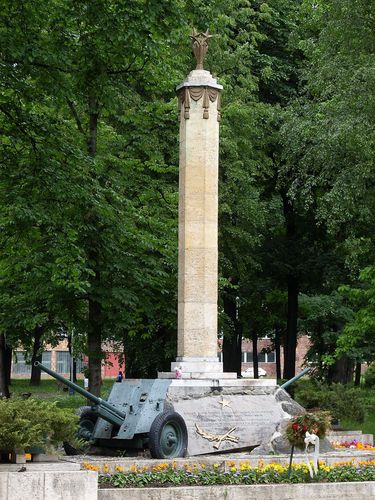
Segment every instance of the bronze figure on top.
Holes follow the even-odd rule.
[[[205,33],[201,32],[198,32],[194,29],[192,34],[190,36],[192,40],[192,47],[197,63],[196,69],[203,70],[203,62],[206,54],[208,50],[208,40],[213,36],[210,35],[208,29]]]

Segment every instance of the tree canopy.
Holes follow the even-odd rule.
[[[226,369],[239,371],[241,339],[268,335],[285,349],[284,377],[294,376],[297,335],[307,332],[313,343],[314,363],[337,363],[344,352],[357,363],[374,359],[372,295],[374,287],[374,97],[373,93],[375,37],[373,32],[374,4],[366,1],[256,0],[175,1],[133,0],[126,2],[108,1],[38,0],[19,2],[0,0],[0,347],[21,345],[32,353],[35,341],[56,343],[59,330],[78,332],[76,343],[89,358],[90,390],[99,394],[103,342],[123,342],[128,358],[128,375],[149,377],[166,368],[175,354],[176,330],[178,163],[178,132],[175,89],[194,65],[188,47],[188,34],[193,26],[214,33],[206,64],[224,86],[220,150],[220,305],[219,312]],[[4,394],[4,360],[0,352],[0,392]]]

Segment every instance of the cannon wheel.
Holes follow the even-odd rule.
[[[149,449],[153,458],[173,458],[184,457],[187,451],[188,437],[187,428],[184,420],[180,414],[172,411],[164,411],[156,417],[151,426],[149,433]]]
[[[80,417],[79,424],[79,428],[89,432],[92,434],[98,418],[98,414],[89,406],[80,407],[80,408],[78,413]]]
[[[86,436],[82,436],[79,430],[83,429],[92,433],[94,429],[98,417],[97,413],[92,410],[91,406],[83,406],[78,409],[76,413],[80,418],[79,423],[78,421],[79,428],[77,432],[77,436],[83,441],[89,441]],[[63,446],[65,453],[69,456],[83,454],[83,448],[78,449],[73,446],[68,442],[64,441]]]

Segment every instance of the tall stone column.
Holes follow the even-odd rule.
[[[171,369],[181,368],[183,378],[212,377],[223,372],[222,363],[218,362],[217,323],[218,270],[218,167],[220,104],[220,93],[222,88],[207,70],[203,70],[203,60],[208,48],[209,33],[197,33],[192,34],[193,48],[197,61],[197,66],[182,84],[177,87],[180,113],[179,228],[178,299],[178,355]]]

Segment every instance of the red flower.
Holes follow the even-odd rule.
[[[293,430],[299,430],[299,424],[297,423],[293,423],[292,426]]]

